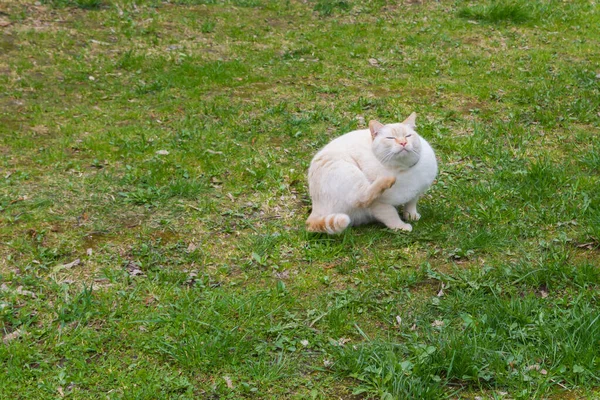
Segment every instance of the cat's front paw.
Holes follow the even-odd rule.
[[[407,232],[411,232],[412,231],[412,227],[411,225],[406,223],[401,223],[403,224],[398,224],[393,226],[389,226],[389,228],[395,230],[399,230]]]
[[[405,211],[403,214],[404,220],[409,221],[418,221],[421,217],[421,215],[417,212],[411,212]]]

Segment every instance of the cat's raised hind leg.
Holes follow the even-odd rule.
[[[392,176],[387,176],[383,177],[379,177],[372,183],[368,187],[359,197],[357,204],[358,208],[366,208],[370,206],[378,198],[379,198],[384,191],[390,188],[395,184],[396,178]]]
[[[376,219],[384,224],[389,228],[395,230],[401,230],[409,232],[412,231],[412,226],[409,224],[402,221],[395,207],[391,205],[382,203],[374,203],[370,209],[373,215]]]

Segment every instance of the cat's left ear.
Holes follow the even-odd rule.
[[[410,115],[404,122],[403,120],[403,124],[407,124],[408,125],[412,128],[415,129],[416,127],[416,116],[417,116],[415,112],[414,112],[410,114]]]
[[[369,127],[371,134],[372,138],[374,139],[379,132],[384,126],[383,124],[375,120],[371,120],[370,122],[369,120]]]

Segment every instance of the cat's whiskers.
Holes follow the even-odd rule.
[[[381,162],[384,163],[388,162],[389,161],[397,154],[392,151],[390,151],[382,158]]]

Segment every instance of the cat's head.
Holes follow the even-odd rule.
[[[369,128],[373,139],[372,148],[375,155],[382,164],[391,167],[403,169],[407,169],[415,165],[419,161],[421,150],[421,141],[420,137],[415,130],[416,113],[413,112],[403,123],[389,124],[385,125],[372,119],[369,123]]]

